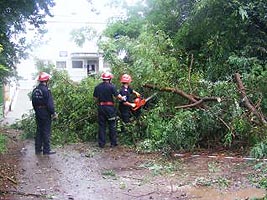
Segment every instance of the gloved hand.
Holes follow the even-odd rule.
[[[126,96],[122,96],[122,101],[126,101],[127,99],[127,97]]]
[[[136,93],[136,97],[140,97],[141,96],[140,93],[136,92],[135,95]]]
[[[136,107],[136,104],[134,103],[130,103],[130,105],[132,108]]]
[[[51,116],[52,120],[54,120],[54,121],[58,119],[58,115],[59,114],[55,113]]]

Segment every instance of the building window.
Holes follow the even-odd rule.
[[[72,61],[72,68],[83,68],[83,61]]]
[[[59,57],[67,57],[68,56],[68,52],[66,51],[60,51],[59,53]]]
[[[66,67],[66,61],[56,61],[56,68],[61,69],[65,69]]]

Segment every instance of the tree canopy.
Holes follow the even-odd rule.
[[[261,0],[248,1],[244,0],[229,1],[223,0],[188,1],[180,0],[170,0],[166,1],[156,0],[147,0],[145,4],[139,4],[135,7],[128,7],[128,16],[122,20],[119,19],[116,23],[111,24],[106,31],[106,36],[117,38],[124,36],[131,38],[139,36],[141,30],[145,30],[140,26],[146,26],[156,34],[159,30],[164,32],[168,37],[172,39],[175,51],[182,51],[188,54],[194,54],[195,66],[199,71],[201,70],[206,73],[207,77],[212,81],[228,79],[235,71],[247,72],[251,71],[253,65],[260,63],[263,67],[266,63],[266,33],[267,26],[266,15],[266,2]]]
[[[0,43],[2,47],[2,51],[0,53],[0,66],[3,66],[5,70],[1,69],[0,78],[2,80],[6,77],[15,72],[16,65],[19,61],[19,59],[26,56],[26,50],[30,44],[27,44],[25,38],[22,34],[27,32],[29,28],[35,29],[39,33],[44,33],[44,25],[46,24],[45,17],[46,15],[52,16],[49,9],[55,5],[54,0],[2,0],[0,3]]]

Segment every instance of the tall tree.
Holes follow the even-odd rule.
[[[191,14],[182,27],[177,32],[175,38],[175,44],[185,49],[189,52],[193,53],[198,64],[197,68],[202,69],[211,80],[215,81],[229,78],[232,74],[238,71],[240,72],[249,73],[256,64],[260,63],[264,66],[266,62],[266,42],[267,37],[266,26],[267,26],[266,13],[267,4],[266,1],[258,0],[251,0],[253,1],[243,0],[232,1],[224,0],[209,0],[205,1],[198,1],[192,8]]]
[[[17,62],[18,64],[19,59],[26,56],[25,51],[28,47],[26,43],[25,37],[20,35],[27,32],[27,28],[31,27],[39,32],[37,33],[42,33],[44,29],[44,25],[46,24],[45,18],[47,15],[52,16],[49,9],[55,5],[54,0],[0,0],[0,43],[2,46],[3,50],[0,54],[0,65],[5,67],[9,71],[3,71],[3,73],[0,73],[0,79],[2,80],[9,75],[14,74]]]

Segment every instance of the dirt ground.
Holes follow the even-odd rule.
[[[211,158],[202,156],[196,157],[175,157],[167,159],[157,154],[140,154],[128,148],[120,146],[113,148],[107,147],[101,150],[93,143],[65,145],[64,147],[56,148],[57,154],[48,156],[34,154],[34,144],[32,140],[23,141],[19,139],[21,132],[13,130],[4,131],[8,133],[9,143],[9,150],[4,154],[0,155],[0,200],[44,200],[48,199],[65,200],[109,200],[113,199],[124,200],[144,200],[148,199],[161,200],[189,200],[193,199],[204,200],[232,200],[263,199],[267,191],[258,188],[251,183],[256,173],[255,168],[256,162],[226,159],[222,157]]]

